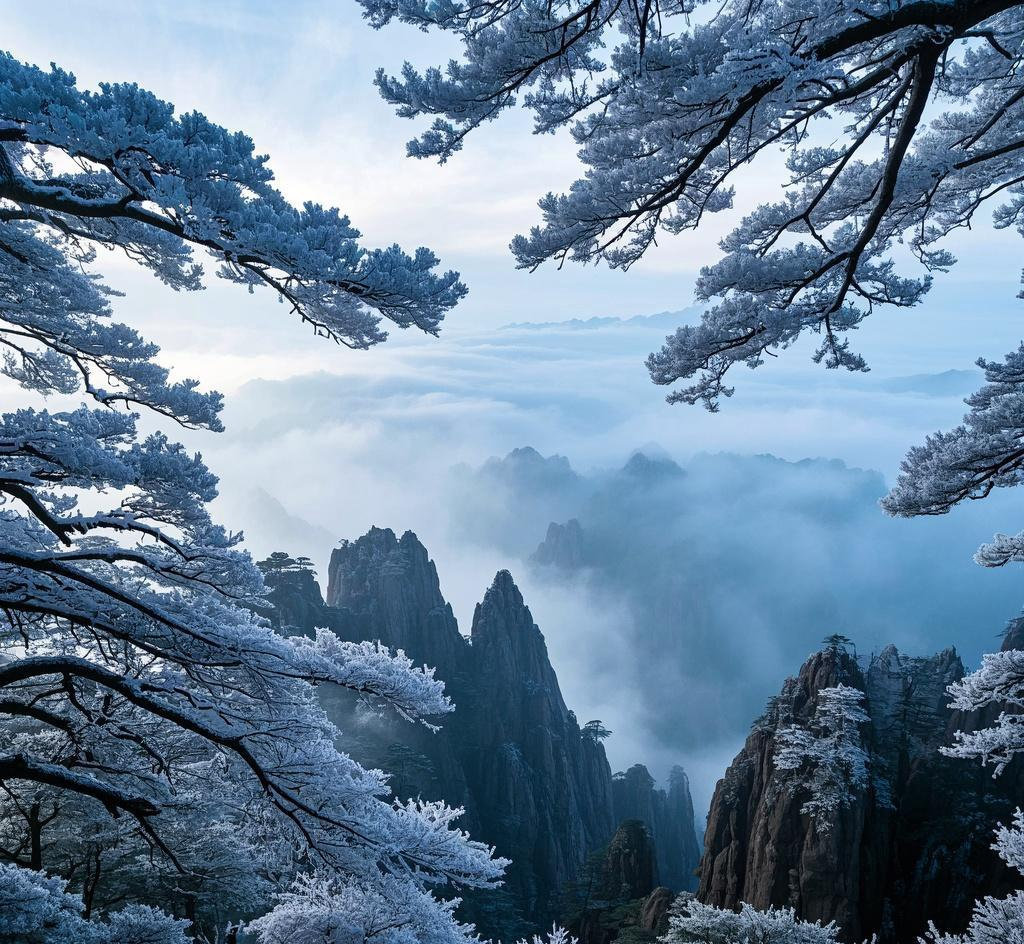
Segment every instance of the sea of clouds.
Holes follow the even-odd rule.
[[[890,520],[876,506],[908,445],[958,420],[981,374],[968,366],[917,374],[897,372],[906,365],[900,352],[868,374],[839,374],[814,367],[799,350],[737,378],[738,391],[718,415],[664,404],[664,391],[650,385],[641,361],[689,311],[644,317],[586,319],[446,332],[441,341],[401,335],[371,353],[340,358],[338,367],[243,383],[228,399],[226,434],[203,439],[205,455],[224,481],[218,512],[231,527],[243,528],[255,556],[279,549],[310,556],[322,570],[337,539],[356,537],[373,525],[416,531],[437,562],[443,590],[467,632],[474,607],[498,568],[511,569],[544,633],[567,701],[583,721],[600,717],[615,733],[606,746],[615,769],[642,760],[660,777],[675,762],[689,768],[700,808],[766,700],[829,632],[845,632],[866,656],[891,641],[913,655],[955,645],[970,665],[998,643],[999,631],[1022,605],[1018,572],[982,570],[970,560],[972,551],[996,530],[1016,529],[1016,498],[1006,493],[935,520]],[[581,520],[591,554],[586,567],[569,575],[528,564],[550,521]],[[638,480],[622,470],[637,449],[674,473]],[[529,445],[531,462],[503,458]]]

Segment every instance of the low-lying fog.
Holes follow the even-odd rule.
[[[930,431],[956,423],[980,375],[972,368],[903,374],[907,357],[882,358],[867,375],[836,374],[811,366],[799,351],[737,380],[737,394],[718,415],[663,404],[663,392],[648,383],[641,360],[686,313],[643,318],[525,324],[474,333],[448,330],[441,341],[401,336],[369,354],[341,356],[332,368],[246,383],[228,399],[227,434],[202,440],[203,453],[225,482],[219,512],[227,525],[244,528],[254,555],[280,549],[309,555],[323,568],[335,541],[360,535],[372,524],[416,531],[438,564],[443,590],[467,632],[473,607],[497,569],[510,568],[545,635],[567,702],[583,721],[600,717],[615,734],[605,743],[614,769],[642,760],[659,777],[678,761],[690,772],[699,811],[765,701],[827,634],[844,632],[865,655],[889,642],[920,655],[954,644],[968,663],[976,662],[1023,603],[1016,570],[985,571],[970,561],[974,548],[997,530],[1018,529],[1012,495],[997,496],[938,519],[897,522],[876,507],[906,448]],[[563,523],[578,518],[582,533],[580,565],[570,570],[528,563],[551,522]]]

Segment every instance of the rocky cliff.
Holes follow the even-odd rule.
[[[327,606],[351,615],[357,623],[361,638],[377,639],[392,649],[403,649],[414,661],[434,666],[445,681],[459,672],[467,654],[467,648],[451,609],[442,596],[436,568],[426,549],[412,532],[406,532],[399,540],[390,529],[371,528],[367,534],[354,542],[344,541],[332,552],[328,570]]]
[[[657,885],[656,850],[645,822],[633,819],[623,821],[606,847],[589,859],[580,876],[570,887],[562,918],[568,930],[582,944],[652,944],[658,934],[664,932],[667,913],[675,894],[666,887]]]
[[[577,519],[571,518],[564,525],[553,521],[549,524],[544,541],[538,547],[530,559],[531,563],[541,567],[552,567],[565,571],[575,571],[584,565],[583,532]]]
[[[448,730],[457,744],[479,819],[479,837],[513,860],[506,884],[529,916],[554,917],[561,887],[574,877],[588,853],[602,844],[613,832],[610,771],[601,742],[585,736],[565,704],[541,634],[508,571],[500,571],[475,610],[467,653],[469,669],[466,677],[451,692],[458,708]]]
[[[944,930],[964,927],[975,899],[985,894],[1001,894],[1018,884],[990,847],[995,823],[1006,821],[1024,798],[1012,773],[996,781],[977,765],[943,756],[937,751],[965,721],[947,709],[945,687],[965,673],[953,649],[925,659],[907,658],[891,647],[860,664],[838,644],[814,654],[771,702],[716,789],[709,814],[697,896],[705,902],[728,908],[745,901],[759,908],[775,905],[793,906],[804,919],[839,922],[847,940],[856,941],[877,932],[880,944],[913,943],[931,919]],[[852,801],[824,824],[800,811],[809,797],[774,765],[780,728],[792,725],[807,727],[821,689],[842,684],[861,690],[869,720],[858,734],[868,757],[868,781],[853,793]]]
[[[326,625],[347,639],[377,639],[435,668],[457,708],[438,733],[364,712],[344,692],[324,696],[345,737],[344,746],[362,761],[389,771],[396,794],[440,798],[466,809],[463,827],[513,861],[501,894],[468,895],[466,914],[486,934],[516,935],[548,927],[559,912],[564,887],[577,877],[588,856],[608,843],[617,827],[611,772],[600,739],[582,730],[564,701],[541,634],[509,571],[500,571],[476,608],[469,637],[463,637],[451,609],[442,596],[437,571],[425,548],[411,531],[399,538],[389,529],[375,528],[358,540],[343,543],[331,556],[326,603],[309,569],[286,568],[268,572],[275,621],[285,631],[311,633]],[[692,831],[692,808],[680,832]],[[668,829],[664,815],[657,828]]]
[[[280,552],[259,563],[269,592],[268,600],[269,606],[260,613],[266,617],[281,631],[313,636],[317,627],[330,628],[347,637],[352,634],[345,614],[326,606],[321,591],[311,564],[303,564]]]
[[[614,813],[616,821],[639,820],[647,824],[655,841],[659,880],[662,885],[675,891],[694,891],[696,887],[695,871],[699,863],[700,852],[694,827],[694,813],[687,775],[681,767],[674,767],[670,772],[667,789],[659,789],[645,766],[638,764],[613,776]]]

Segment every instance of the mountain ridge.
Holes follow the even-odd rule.
[[[612,840],[617,824],[611,772],[600,737],[581,725],[564,701],[542,634],[509,570],[499,570],[476,607],[468,639],[459,632],[457,621],[442,594],[437,569],[416,534],[375,527],[357,540],[342,542],[331,557],[326,601],[310,568],[267,568],[271,617],[281,631],[311,634],[321,625],[350,640],[374,639],[434,668],[456,706],[436,734],[394,720],[362,716],[353,701],[326,691],[321,697],[329,714],[344,733],[343,744],[361,761],[390,771],[396,794],[443,800],[467,810],[462,827],[512,860],[502,891],[467,895],[466,914],[487,934],[536,933],[558,918],[563,888],[576,876],[589,856]],[[675,797],[682,821],[667,828],[667,817],[648,824],[655,844],[683,837],[687,856],[673,874],[691,873],[697,862],[692,805],[687,794]]]

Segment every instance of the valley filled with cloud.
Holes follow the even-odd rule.
[[[228,399],[226,434],[202,440],[202,448],[224,483],[219,515],[231,527],[244,529],[255,556],[279,550],[311,556],[322,572],[335,541],[355,538],[373,525],[415,531],[431,552],[463,630],[496,570],[511,568],[544,634],[568,702],[585,719],[600,718],[616,733],[606,744],[614,769],[643,756],[659,777],[678,761],[691,771],[699,810],[763,704],[794,666],[833,632],[845,633],[866,655],[891,641],[908,653],[925,654],[953,645],[973,665],[1020,608],[1020,583],[1013,570],[983,570],[970,559],[978,544],[1017,525],[1013,497],[998,495],[936,519],[888,519],[878,505],[906,447],[958,418],[980,375],[972,366],[908,374],[898,356],[876,362],[872,373],[851,375],[821,370],[798,352],[747,376],[718,416],[688,407],[668,407],[643,370],[643,357],[695,310],[647,316],[586,318],[552,323],[515,322],[494,330],[448,329],[442,342],[398,336],[385,348],[335,361],[339,368],[246,382]],[[529,561],[552,523],[581,522],[584,553],[575,568],[541,567]]]

